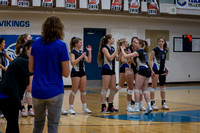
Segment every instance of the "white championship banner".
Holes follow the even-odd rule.
[[[77,7],[77,2],[78,4],[77,0],[66,0],[66,8],[69,9],[76,9]]]
[[[101,0],[88,0],[88,9],[91,10],[97,10],[101,8],[101,4],[100,6],[101,2]]]

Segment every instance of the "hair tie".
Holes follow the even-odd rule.
[[[73,37],[73,39],[76,39],[76,37]]]

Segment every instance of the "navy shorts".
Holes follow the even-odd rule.
[[[125,68],[121,67],[120,68],[120,73],[125,73]]]
[[[84,71],[71,71],[71,77],[82,77],[86,75]]]
[[[140,69],[138,72],[138,74],[148,78],[151,77],[151,69],[149,68],[142,68],[144,69]]]
[[[164,86],[166,82],[166,75],[161,75],[163,74],[167,71],[160,71],[153,69],[154,73],[159,75],[159,82],[160,86]]]
[[[137,74],[138,71],[136,65],[135,67],[133,63],[131,63],[131,68],[133,69],[134,75]]]
[[[104,68],[103,67],[101,75],[115,75],[115,71],[113,70],[108,69]]]

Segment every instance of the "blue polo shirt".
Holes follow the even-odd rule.
[[[33,74],[32,91],[32,95],[34,98],[41,99],[48,99],[56,96],[62,93],[64,93],[64,88],[62,76],[62,69],[61,62],[67,61],[69,60],[69,56],[66,44],[58,38],[55,42],[52,42],[48,44],[43,43],[42,37],[41,37],[34,41],[32,45],[31,55],[33,56],[34,60],[34,70]]]

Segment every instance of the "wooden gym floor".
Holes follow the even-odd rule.
[[[104,114],[100,112],[101,108],[100,95],[100,87],[95,88],[93,87],[89,87],[87,93],[87,103],[88,107],[93,113],[89,115],[82,113],[82,105],[80,99],[80,93],[77,93],[75,98],[74,109],[77,113],[76,115],[62,115],[61,118],[59,128],[59,133],[130,133],[128,132],[144,133],[196,133],[200,132],[200,83],[195,85],[173,85],[167,87],[167,104],[171,109],[168,111],[161,110],[161,103],[159,93],[159,88],[156,92],[156,103],[159,108],[159,111],[154,111],[148,115],[143,115],[144,112],[136,113],[130,113],[126,112],[126,107],[127,103],[126,96],[126,90],[124,87],[115,97],[114,102],[114,106],[121,111],[117,113]],[[31,133],[33,128],[34,117],[30,117],[24,118],[20,117],[20,133]],[[63,106],[67,111],[69,105],[68,100],[70,92],[70,88],[66,88]],[[0,121],[0,133],[4,133],[6,126],[6,121],[3,117]],[[45,125],[44,133],[47,133],[47,125]],[[146,102],[143,100],[144,105],[146,106]]]

